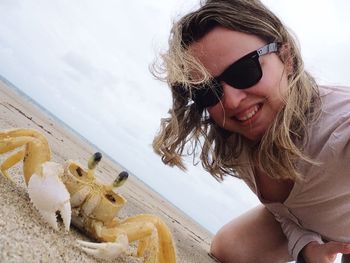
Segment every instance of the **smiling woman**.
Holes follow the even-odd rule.
[[[327,87],[319,85],[305,69],[299,49],[294,38],[281,21],[258,0],[251,1],[239,0],[205,0],[198,9],[185,15],[173,25],[169,41],[169,50],[161,56],[163,62],[158,69],[160,79],[166,79],[172,93],[173,104],[169,112],[171,116],[161,120],[161,128],[153,143],[154,151],[160,155],[164,163],[185,169],[182,158],[189,154],[197,161],[198,157],[206,170],[219,181],[229,174],[242,179],[260,199],[261,205],[227,224],[217,233],[212,242],[211,253],[222,262],[282,262],[293,258],[299,262],[334,262],[337,253],[350,254],[350,235],[346,220],[350,215],[350,196],[345,189],[350,186],[348,157],[350,157],[348,122],[350,124],[350,88],[341,87]]]

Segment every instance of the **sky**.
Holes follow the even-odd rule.
[[[258,204],[258,200],[242,182],[236,179],[228,178],[220,184],[199,167],[192,167],[191,160],[187,160],[188,172],[183,172],[176,168],[167,168],[153,152],[151,145],[154,136],[158,130],[161,118],[166,117],[171,101],[170,92],[165,84],[154,79],[149,70],[149,66],[158,54],[165,51],[172,21],[198,5],[198,1],[191,0],[131,0],[127,1],[109,0],[94,1],[90,0],[35,0],[0,0],[0,74],[66,124],[86,138],[144,182],[211,232],[215,233],[221,226],[240,214]],[[346,0],[263,0],[289,27],[298,37],[307,70],[314,74],[320,83],[350,85],[350,77],[348,68],[350,39],[349,29],[350,21],[348,13],[350,2]]]

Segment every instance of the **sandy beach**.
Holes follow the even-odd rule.
[[[22,177],[22,167],[20,163],[9,171],[13,176],[13,183],[0,175],[0,262],[101,262],[81,251],[76,244],[76,239],[90,240],[83,235],[73,227],[67,234],[61,226],[60,231],[55,231],[42,220],[39,214],[30,203]],[[84,165],[92,153],[96,152],[98,149],[71,130],[59,121],[47,113],[18,91],[12,88],[10,84],[0,80],[0,129],[23,128],[33,128],[41,131],[48,139],[52,153],[53,161],[61,163],[69,159],[76,160]],[[208,254],[210,242],[212,235],[206,230],[143,183],[131,174],[128,180],[119,191],[128,201],[120,213],[121,218],[142,213],[150,213],[160,216],[168,225],[172,231],[176,247],[178,262],[199,262],[203,263],[216,262]],[[124,169],[105,155],[98,168],[97,175],[102,181],[111,182],[116,175]],[[143,262],[126,255],[120,258],[115,262]],[[0,160],[4,159],[0,155]]]

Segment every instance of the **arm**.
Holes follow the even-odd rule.
[[[311,139],[306,148],[306,152],[313,160],[326,164],[320,168],[320,173],[313,173],[319,176],[326,166],[329,173],[325,175],[325,179],[329,178],[330,175],[335,176],[348,175],[349,168],[350,148],[349,137],[350,139],[350,105],[350,97],[348,89],[344,88],[326,89],[322,89],[322,117],[310,127],[309,135]],[[283,215],[283,218],[276,218],[281,224],[283,230],[288,239],[289,246],[289,250],[295,259],[299,256],[301,260],[296,262],[303,262],[302,257],[307,262],[333,262],[337,253],[349,254],[349,245],[337,242],[329,242],[325,244],[317,233],[310,232],[303,230],[298,221],[288,215]],[[348,192],[348,183],[339,179],[341,187],[337,188],[337,192]],[[325,180],[320,191],[326,192],[328,188],[326,179]],[[339,209],[348,209],[348,207],[343,207]],[[315,186],[319,189],[320,185]]]
[[[299,225],[290,219],[285,217],[280,216],[275,214],[276,220],[280,222],[282,229],[286,236],[288,240],[288,248],[289,252],[293,257],[296,261],[296,263],[330,263],[334,262],[338,253],[349,254],[350,252],[350,244],[338,242],[330,242],[324,243],[320,235],[314,232],[302,229]]]
[[[303,259],[301,252],[305,246],[311,242],[319,244],[324,244],[320,235],[314,232],[302,229],[299,225],[289,218],[280,215],[276,213],[273,213],[276,219],[281,225],[281,227],[288,240],[288,250],[290,254],[298,263],[303,262],[302,257]]]

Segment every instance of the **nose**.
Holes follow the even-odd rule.
[[[222,102],[224,107],[228,109],[233,109],[237,108],[242,101],[247,97],[245,90],[239,89],[237,89],[228,84],[224,82],[221,82],[221,83],[223,87],[223,93]]]

